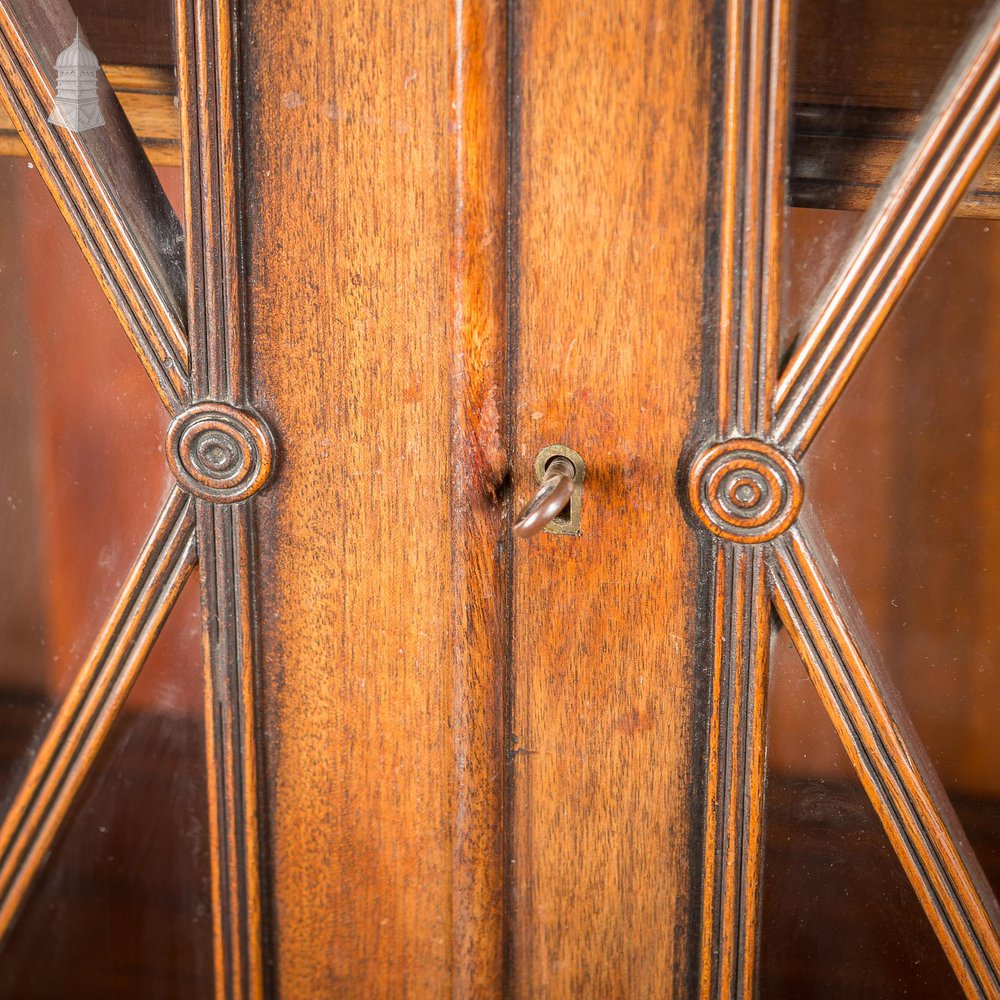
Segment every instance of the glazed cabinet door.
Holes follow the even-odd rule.
[[[999,996],[1000,663],[997,607],[1000,278],[996,144],[1000,123],[1000,7],[993,3],[748,0],[452,0],[142,0],[0,0],[0,290],[0,431],[6,444],[0,512],[7,598],[0,608],[0,992],[2,997],[682,997]]]
[[[991,328],[997,276],[990,221],[996,216],[992,161],[1000,124],[1000,8],[995,4],[789,4],[766,1],[729,5],[720,160],[719,279],[711,391],[714,426],[704,429],[684,474],[690,509],[714,538],[712,654],[700,986],[702,996],[999,996],[1000,984],[996,787],[998,699],[993,642],[996,502],[989,477],[995,462]]]
[[[6,996],[260,996],[265,992],[253,665],[250,496],[268,480],[274,449],[271,431],[247,400],[237,11],[224,2],[137,6],[16,0],[0,5],[0,100],[4,106],[3,159],[4,402],[7,449],[4,534],[8,610],[4,614],[3,719],[3,819],[0,825],[0,988]]]

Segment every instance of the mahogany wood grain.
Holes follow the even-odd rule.
[[[901,294],[975,174],[1000,131],[1000,4],[993,4],[984,23],[961,52],[927,115],[923,127],[886,183],[883,196],[872,209],[852,251],[818,303],[778,382],[776,436],[783,446],[798,457],[805,451]]]
[[[781,0],[731,0],[727,7],[718,272],[719,305],[713,337],[716,350],[714,416],[715,436],[765,435],[770,427],[777,361],[781,242],[785,201],[788,119],[789,5]],[[752,995],[755,983],[762,832],[765,733],[770,614],[760,548],[711,542],[715,549],[712,636],[708,647],[711,676],[703,875],[700,992],[703,999]]]
[[[1000,909],[976,858],[969,849],[959,823],[891,681],[862,635],[860,621],[846,588],[837,579],[831,558],[820,549],[815,526],[807,534],[797,526],[775,544],[770,568],[776,606],[916,892],[967,996],[992,997],[1000,993]]]
[[[503,837],[504,685],[509,639],[508,549],[501,551],[502,513],[511,514],[502,492],[507,476],[507,183],[507,4],[500,0],[473,3],[455,2],[449,33],[451,127],[449,131],[450,210],[448,330],[451,350],[450,455],[451,588],[451,660],[447,677],[454,756],[452,812],[452,991],[454,996],[500,997],[504,979],[504,842]]]
[[[169,497],[99,635],[59,707],[0,826],[0,934],[6,933],[95,759],[108,730],[119,713],[145,659],[196,560],[193,502],[176,487]]]
[[[106,125],[80,133],[50,125],[46,120],[55,102],[55,59],[73,38],[77,22],[66,0],[5,0],[0,6],[0,98],[107,294],[137,352],[166,406],[173,410],[188,396],[188,348],[184,324],[184,287],[181,231],[175,216],[104,75],[98,73],[98,93]]]
[[[695,763],[704,743],[704,666],[694,651],[703,622],[698,615],[700,553],[695,533],[684,523],[675,480],[676,461],[693,426],[699,390],[704,263],[712,113],[712,32],[707,8],[696,4],[586,2],[569,7],[553,0],[518,2],[512,14],[512,351],[514,355],[511,440],[515,497],[522,505],[536,488],[532,464],[541,447],[559,443],[578,450],[587,465],[580,537],[543,534],[515,545],[508,796],[509,994],[524,997],[685,995],[696,988],[703,781]]]
[[[496,759],[497,556],[500,513],[489,505],[503,471],[498,256],[502,258],[503,186],[496,84],[504,56],[480,31],[502,24],[499,7],[484,4],[464,18],[455,4],[343,0],[318,6],[251,0],[243,5],[247,240],[252,396],[283,446],[274,482],[254,500],[258,543],[257,610],[274,925],[275,990],[280,996],[441,996],[497,993],[496,782],[502,772]]]
[[[254,553],[253,527],[248,502],[231,505],[208,498],[196,500],[205,658],[205,715],[212,852],[215,985],[217,1000],[263,998],[265,990],[258,807],[259,797],[252,568]],[[188,288],[187,292],[192,391],[195,401],[211,400],[245,408],[247,403],[242,216],[242,146],[238,112],[241,96],[238,85],[240,34],[237,6],[228,0],[177,0],[178,90],[181,111],[185,189],[185,226]]]

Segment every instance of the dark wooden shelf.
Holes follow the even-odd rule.
[[[791,201],[794,206],[859,211],[867,209],[919,124],[920,116],[917,112],[873,107],[851,107],[796,103],[793,113],[794,131],[791,161]],[[979,177],[955,214],[969,217],[1000,218],[1000,153],[995,149],[986,160]]]

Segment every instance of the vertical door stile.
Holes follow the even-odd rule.
[[[543,533],[514,544],[512,572],[514,622],[508,692],[508,989],[513,996],[687,996],[697,978],[706,681],[697,655],[701,590],[699,539],[685,520],[677,487],[677,460],[698,419],[706,268],[713,173],[715,3],[586,3],[569,6],[556,0],[520,0],[511,11],[511,289],[512,477],[518,505],[536,491],[535,457],[550,445],[573,449],[587,465],[578,536]]]
[[[507,197],[506,98],[507,89],[506,0],[469,3],[454,0],[449,32],[451,126],[449,130],[451,202],[449,313],[451,344],[451,559],[450,726],[454,747],[452,802],[452,984],[453,996],[500,997],[503,987],[503,764],[504,678],[508,641],[510,595],[505,565],[509,557],[509,534],[503,539],[505,502],[501,498],[507,471],[506,201]]]
[[[716,441],[764,437],[770,429],[776,366],[780,290],[779,267],[785,200],[788,117],[789,5],[787,0],[730,0],[727,10],[720,197],[715,427]],[[771,616],[761,546],[746,544],[724,530],[705,542],[713,551],[711,639],[705,644],[710,666],[706,816],[703,868],[700,994],[704,1000],[753,996],[758,945],[765,758],[766,698]],[[704,498],[691,498],[695,509]]]
[[[206,669],[206,721],[213,878],[213,924],[217,997],[221,1000],[264,996],[264,975],[253,634],[253,528],[248,500],[230,502],[213,498],[210,488],[196,500]],[[240,414],[247,414],[240,214],[241,148],[238,115],[237,63],[239,56],[239,15],[233,0],[177,0],[178,85],[181,108],[187,244],[189,330],[195,402],[229,404],[213,415],[221,421],[221,448],[247,438]]]

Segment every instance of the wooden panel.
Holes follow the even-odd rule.
[[[580,537],[544,535],[516,544],[509,789],[511,994],[528,997],[689,995],[695,973],[697,904],[689,884],[700,877],[701,774],[698,756],[705,720],[698,696],[703,669],[694,652],[698,628],[698,546],[678,504],[675,481],[678,458],[693,424],[698,389],[709,160],[711,58],[706,10],[698,4],[588,2],[569,7],[554,0],[518,4],[513,68],[517,175],[512,299],[516,304],[516,387],[513,465],[515,493],[522,503],[533,489],[532,464],[540,447],[558,442],[578,450],[587,464]]]
[[[455,768],[452,807],[452,986],[454,996],[499,997],[503,983],[503,686],[509,639],[509,554],[500,551],[500,496],[506,483],[507,379],[506,243],[507,175],[506,107],[507,97],[507,14],[504,0],[457,4],[449,41],[450,99],[455,124],[449,129],[452,181],[449,268],[449,314],[451,362],[451,530],[453,594],[451,612],[450,708]]]
[[[497,995],[499,977],[499,675],[503,614],[498,554],[501,518],[494,496],[503,478],[503,343],[503,30],[499,4],[482,4],[459,20],[457,5],[407,0],[374,4],[341,0],[318,7],[252,0],[245,6],[247,180],[252,396],[275,429],[282,451],[275,482],[258,497],[260,665],[265,723],[278,994],[289,997]]]

